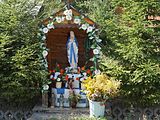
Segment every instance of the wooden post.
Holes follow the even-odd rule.
[[[42,107],[48,107],[48,91],[46,90],[47,91],[43,91],[42,94]]]

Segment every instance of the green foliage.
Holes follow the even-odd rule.
[[[145,106],[149,105],[158,104],[160,103],[160,28],[148,27],[150,25],[157,24],[158,26],[159,22],[157,21],[151,21],[147,20],[147,15],[155,15],[153,16],[159,15],[160,7],[160,2],[154,0],[150,1],[146,0],[141,1],[133,0],[105,0],[101,1],[97,0],[93,1],[89,0],[84,2],[79,2],[78,7],[85,8],[86,12],[92,18],[100,25],[101,32],[101,36],[103,40],[103,54],[101,58],[100,65],[101,69],[109,75],[118,79],[122,81],[122,95],[125,99],[124,100],[136,105],[141,105]]]
[[[46,8],[50,9],[46,4],[41,1],[37,1],[19,0],[5,0],[0,3],[0,59],[0,97],[3,97],[6,101],[16,103],[20,102],[21,103],[27,102],[27,101],[40,93],[41,88],[43,84],[47,83],[48,79],[47,78],[48,73],[44,66],[43,66],[39,57],[42,53],[39,43],[39,39],[37,38],[37,34],[39,29],[38,25],[42,20],[48,13],[44,9],[40,9],[39,15],[34,6],[40,5]],[[51,7],[58,4],[59,3],[54,3]]]

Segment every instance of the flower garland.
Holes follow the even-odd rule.
[[[40,44],[42,51],[42,56],[40,57],[42,61],[42,63],[47,69],[48,67],[47,59],[46,58],[48,54],[48,50],[45,45],[44,41],[46,40],[46,35],[51,29],[55,29],[57,28],[53,25],[56,23],[61,23],[66,20],[69,21],[73,20],[74,23],[78,25],[79,25],[79,29],[81,29],[87,32],[89,40],[93,41],[92,42],[91,48],[93,49],[93,53],[94,55],[92,59],[89,60],[92,60],[94,62],[95,66],[95,70],[96,70],[97,58],[98,60],[100,53],[101,55],[101,49],[100,44],[102,40],[99,37],[96,33],[98,32],[98,28],[97,30],[94,25],[90,25],[83,20],[84,16],[74,16],[72,10],[73,9],[66,9],[63,13],[63,15],[55,17],[56,18],[50,17],[50,19],[47,25],[42,24],[39,30],[40,31],[38,35],[39,38],[41,42]]]
[[[81,82],[86,79],[89,77],[87,76],[91,76],[95,74],[93,70],[89,68],[84,67],[86,66],[80,68],[79,66],[77,70],[78,70],[77,73],[73,73],[72,74],[71,69],[70,67],[62,68],[60,64],[56,64],[56,67],[49,71],[50,73],[50,79],[53,81],[59,82],[62,81],[60,82],[64,81],[65,82],[69,80],[69,79],[78,80]]]

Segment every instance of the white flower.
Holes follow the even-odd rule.
[[[64,13],[64,15],[67,15],[68,14],[68,10],[65,10]]]
[[[47,25],[48,30],[49,29],[53,29],[52,28],[54,29],[54,25],[51,23]]]
[[[57,81],[61,81],[61,79],[59,78],[57,78]]]
[[[60,72],[56,72],[54,78],[55,79],[57,79],[58,75],[60,75]]]
[[[66,10],[64,11],[64,15],[68,16],[68,15],[72,16],[72,10],[70,9],[71,10]]]
[[[97,46],[96,49],[101,50],[101,47],[99,46]]]
[[[93,27],[91,26],[90,25],[87,29],[87,33],[92,32],[93,31]]]
[[[43,32],[46,33],[48,33],[49,29],[48,31],[48,28],[44,27],[46,28],[43,28]]]
[[[80,24],[80,22],[81,20],[77,18],[75,18],[74,21],[75,24]]]
[[[50,79],[51,79],[55,76],[52,75],[50,75]]]
[[[42,40],[45,40],[46,38],[46,36],[44,36],[43,35]]]
[[[72,9],[68,10],[68,15],[72,15],[72,10],[70,10]]]
[[[48,55],[48,51],[44,50],[43,53],[42,53],[44,58]]]
[[[56,19],[57,23],[61,23],[62,21],[61,17],[56,17]]]
[[[99,50],[98,49],[94,49],[93,52],[95,55],[99,54]]]
[[[94,71],[96,75],[101,73],[101,71],[100,70],[96,70]]]
[[[81,28],[84,30],[88,29],[87,28],[87,25],[86,24],[82,24]]]
[[[43,85],[43,90],[48,90],[49,88],[50,87],[46,84],[47,85]]]
[[[43,31],[42,27],[41,29],[40,27],[39,31]]]
[[[97,42],[101,42],[103,40],[100,39],[96,39]]]
[[[48,68],[48,64],[47,63],[43,65],[46,66],[44,67]]]
[[[88,75],[86,74],[88,73],[83,73],[84,76]]]
[[[80,78],[81,83],[84,79],[85,78]]]
[[[72,20],[72,17],[69,15],[67,15],[66,18],[66,20]]]
[[[53,16],[48,17],[51,19],[53,19]]]
[[[65,19],[64,15],[61,19],[63,22]]]

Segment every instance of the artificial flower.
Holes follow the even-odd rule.
[[[61,23],[62,21],[61,17],[56,17],[56,21],[57,23]]]
[[[69,77],[67,74],[65,77],[65,78],[68,82]]]
[[[63,22],[65,19],[64,15],[61,19]]]
[[[87,29],[87,33],[92,32],[93,31],[93,27],[91,26],[90,25]]]
[[[97,75],[101,73],[101,71],[96,69],[95,71],[95,75]]]
[[[64,11],[64,15],[68,16],[68,15],[72,16],[72,10],[70,9],[71,10],[66,10]]]
[[[96,49],[101,50],[101,47],[99,46],[97,46]]]
[[[46,28],[43,28],[43,32],[46,33],[48,33],[49,29],[48,31],[48,28],[44,27]]]
[[[43,31],[42,27],[41,29],[40,27],[39,31]]]
[[[86,24],[82,24],[81,28],[84,30],[88,29],[87,28],[87,25]]]
[[[88,74],[84,72],[83,75],[86,76]]]
[[[54,76],[52,75],[50,75],[50,79],[54,78]]]
[[[85,72],[90,75],[91,73],[91,71],[89,69]]]
[[[72,9],[68,10],[68,15],[72,15],[72,10],[70,10]]]
[[[46,66],[44,67],[48,68],[48,64],[47,63],[43,65]]]
[[[60,68],[60,64],[55,65],[59,68]]]
[[[59,78],[57,78],[57,81],[61,81],[61,79]]]
[[[93,52],[95,55],[99,54],[99,50],[98,49],[94,49]]]
[[[96,39],[97,42],[101,42],[103,40],[100,39]]]
[[[52,28],[54,29],[54,25],[51,23],[47,25],[48,30],[49,29],[53,29]]]
[[[84,79],[85,78],[80,78],[81,83]]]
[[[80,24],[81,20],[79,18],[75,18],[74,21],[75,24]]]
[[[43,90],[48,90],[49,88],[50,87],[46,84],[44,85],[43,86]]]
[[[46,36],[44,36],[43,35],[42,40],[46,40]]]
[[[62,68],[60,71],[60,74],[64,74],[64,70]]]
[[[72,17],[70,15],[66,15],[66,20],[72,20]]]
[[[84,65],[81,69],[81,70],[85,70],[85,66]]]
[[[43,53],[42,53],[44,58],[48,55],[48,51],[44,50]]]

